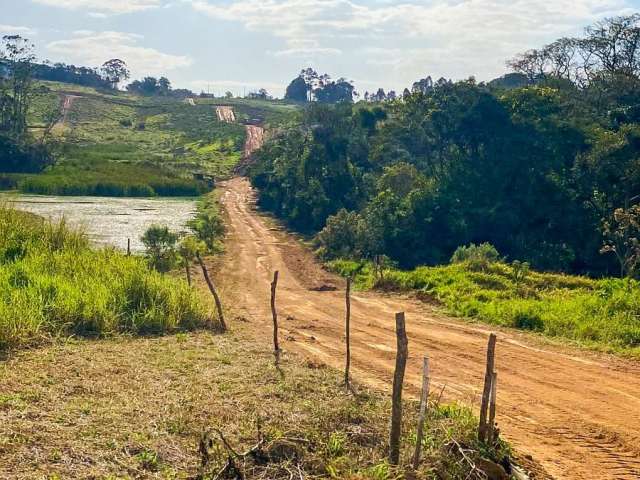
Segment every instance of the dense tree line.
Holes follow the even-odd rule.
[[[250,176],[259,189],[261,205],[287,219],[294,228],[316,234],[318,245],[325,256],[375,257],[384,253],[403,266],[446,262],[460,244],[490,242],[506,257],[528,261],[538,268],[592,273],[617,271],[616,258],[632,274],[631,265],[639,264],[640,200],[640,76],[630,56],[633,49],[626,44],[627,60],[602,61],[599,68],[590,63],[590,82],[578,82],[553,68],[523,82],[522,69],[491,84],[477,84],[473,79],[459,83],[421,81],[399,99],[372,108],[366,104],[329,106],[314,104],[306,110],[301,124],[278,133],[263,147]],[[587,29],[587,40],[597,33],[600,44],[618,45],[620,38],[633,38],[639,47],[638,15],[607,20]]]

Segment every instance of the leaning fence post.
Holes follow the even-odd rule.
[[[488,432],[488,441],[491,445],[496,439],[495,432],[496,401],[497,393],[497,372],[494,371],[492,374],[492,379],[490,401],[489,411]]]
[[[188,257],[185,255],[183,258],[185,264],[186,278],[187,276],[188,285],[191,286],[191,280],[190,267],[190,263]]]
[[[413,461],[413,467],[416,471],[419,465],[424,431],[424,426],[427,408],[430,385],[429,358],[426,355],[423,360],[423,378],[420,405],[419,416],[417,430],[417,435],[416,446]]]
[[[130,238],[127,238],[127,256],[130,256],[131,254],[131,243]]]
[[[491,388],[494,370],[495,356],[496,334],[490,333],[487,349],[486,367],[480,413],[480,418],[478,430],[478,439],[481,441],[487,441],[487,422],[488,410],[491,393]]]
[[[279,361],[280,355],[280,350],[278,338],[278,322],[276,306],[276,292],[278,280],[279,272],[275,271],[273,276],[273,280],[271,284],[271,308],[273,323],[273,333],[274,353],[276,360],[276,365]]]
[[[346,354],[345,377],[345,384],[348,389],[350,386],[350,376],[349,376],[351,356],[350,347],[350,300],[351,282],[351,278],[349,277],[346,282],[346,292],[345,296],[346,308],[346,322],[345,326],[346,340]]]
[[[402,393],[404,377],[408,352],[408,342],[405,327],[405,316],[404,312],[396,313],[396,325],[397,347],[396,361],[393,384],[392,403],[392,412],[389,447],[389,464],[398,466],[400,454],[400,445],[402,414]]]
[[[196,253],[196,257],[199,264],[201,268],[206,282],[210,291],[214,298],[220,324],[223,331],[227,331],[227,327],[224,318],[222,306],[220,299],[214,285],[209,276],[208,272],[204,263],[201,258],[199,253]]]

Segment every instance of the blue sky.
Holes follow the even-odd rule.
[[[95,67],[112,57],[123,58],[129,65],[135,78],[146,74],[168,76],[175,86],[219,93],[228,90],[238,93],[263,87],[279,97],[288,83],[303,67],[310,66],[336,77],[343,76],[354,81],[359,92],[380,88],[400,90],[426,75],[459,79],[473,75],[480,80],[488,80],[505,73],[505,60],[517,53],[567,35],[578,35],[585,26],[604,17],[640,11],[640,0],[198,0],[0,0],[0,34],[18,33],[33,40],[40,58]]]

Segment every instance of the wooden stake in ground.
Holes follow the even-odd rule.
[[[486,442],[487,438],[487,422],[488,410],[491,393],[491,387],[493,378],[495,361],[495,355],[496,335],[492,333],[489,338],[487,350],[486,367],[483,392],[482,397],[480,413],[480,420],[478,430],[478,439],[483,442]]]
[[[188,283],[189,286],[191,286],[191,282],[190,265],[189,258],[188,260],[187,256],[184,256],[183,258],[185,265],[186,276]]]
[[[346,340],[346,354],[345,377],[345,384],[348,389],[350,386],[350,375],[349,375],[351,355],[350,348],[350,300],[351,282],[351,278],[347,278],[346,285],[346,292],[345,296],[346,308],[346,322],[345,326]]]
[[[417,428],[417,436],[415,452],[414,451],[413,466],[416,471],[419,465],[424,431],[424,426],[427,408],[430,385],[429,359],[426,355],[423,360],[423,378],[420,405],[419,416]]]
[[[131,247],[130,238],[127,238],[127,256],[130,256],[131,254]]]
[[[497,393],[497,372],[492,372],[492,379],[489,410],[488,431],[488,435],[487,435],[489,444],[493,444],[496,440],[495,431],[496,402]]]
[[[278,280],[279,272],[275,270],[271,287],[271,307],[273,322],[273,332],[274,354],[276,358],[276,363],[279,363],[280,351],[278,337],[278,323],[276,305],[276,292]]]
[[[209,276],[207,269],[204,263],[201,258],[199,253],[196,253],[196,258],[201,268],[206,282],[211,293],[214,298],[215,303],[218,315],[219,322],[221,327],[223,331],[227,331],[227,327],[224,318],[222,306],[220,299],[213,283]]]
[[[402,393],[404,377],[408,352],[408,342],[405,327],[405,316],[404,312],[396,313],[396,325],[397,347],[396,361],[393,384],[392,403],[392,412],[389,447],[389,464],[398,466],[400,454],[400,445],[402,414]]]

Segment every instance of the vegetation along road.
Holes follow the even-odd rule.
[[[640,366],[620,359],[547,344],[532,336],[505,330],[498,334],[497,354],[499,425],[504,435],[521,451],[535,457],[553,477],[573,479],[638,479],[640,474]],[[227,304],[235,306],[249,318],[264,320],[254,331],[265,338],[270,335],[269,286],[274,269],[280,272],[277,301],[281,323],[283,347],[313,356],[334,367],[342,368],[344,345],[344,289],[342,280],[323,270],[297,240],[275,227],[254,209],[255,196],[247,180],[235,177],[221,187],[221,199],[228,216],[227,252],[221,273]],[[409,298],[357,292],[352,299],[352,370],[357,379],[385,389],[389,388],[395,356],[394,312],[403,311],[407,313],[410,356],[407,379],[411,395],[419,393],[421,357],[427,353],[431,359],[435,392],[444,388],[444,398],[473,404],[477,409],[481,392],[488,328],[445,317],[434,308]]]

